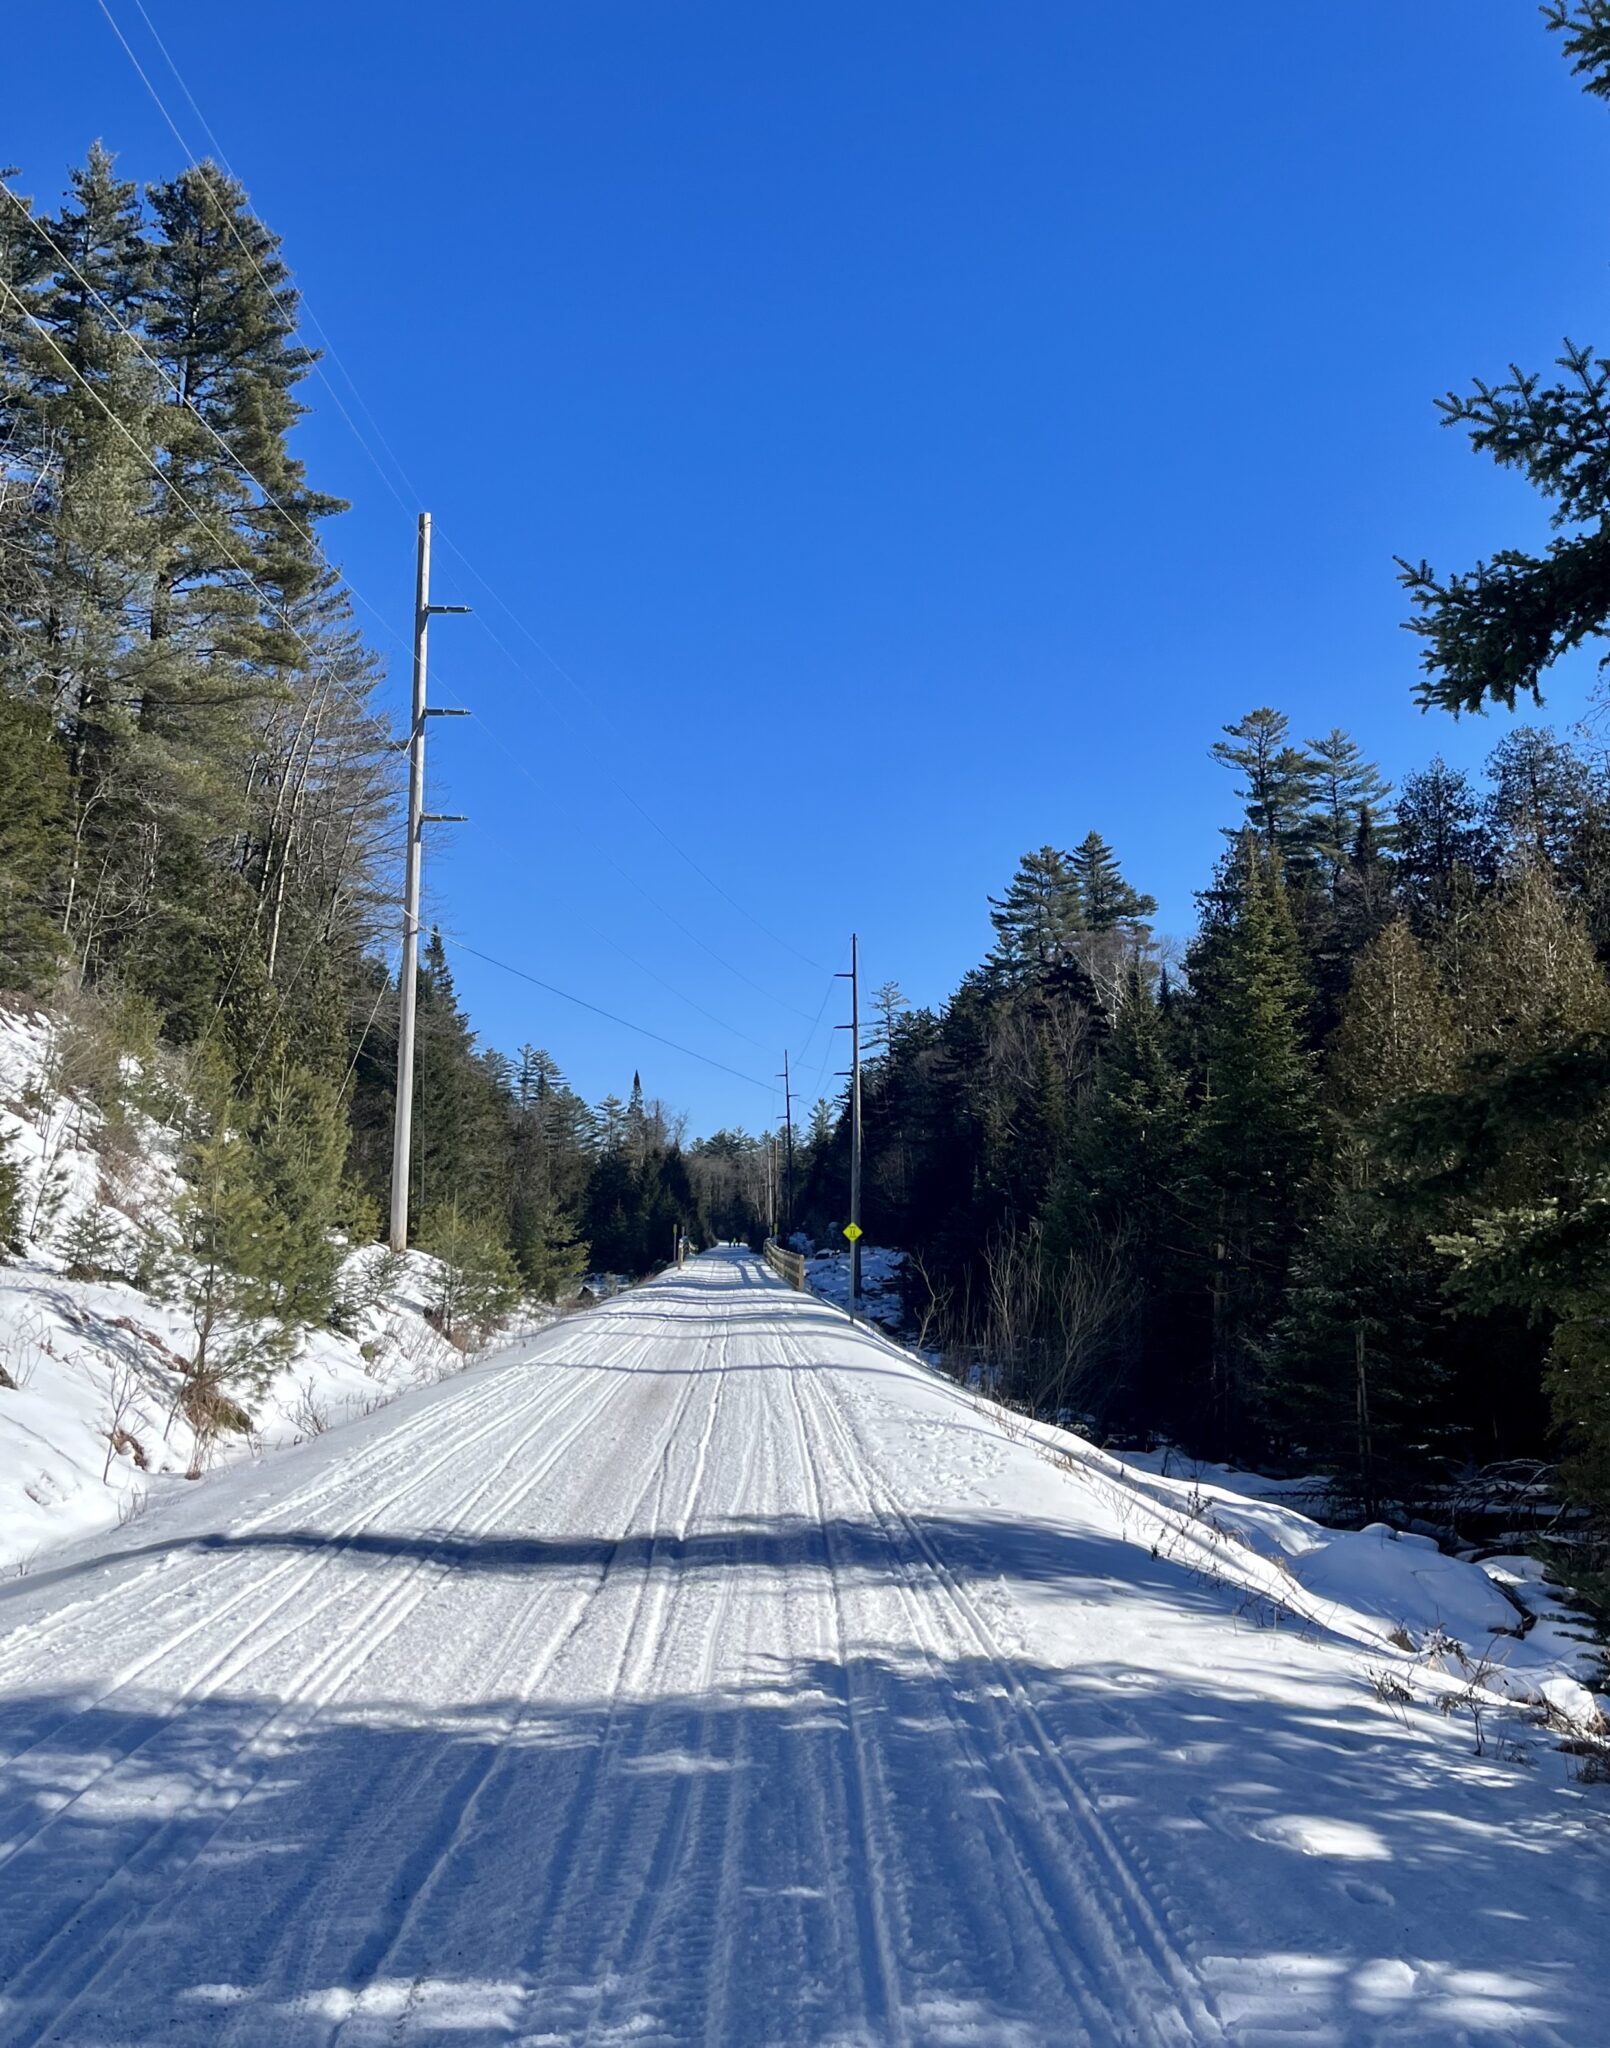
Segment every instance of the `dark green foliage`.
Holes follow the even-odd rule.
[[[1067,856],[1048,845],[1024,855],[1002,898],[990,898],[990,915],[997,939],[989,967],[1003,984],[1017,984],[1041,978],[1074,953],[1083,919],[1078,884]]]
[[[1497,868],[1497,849],[1467,777],[1451,769],[1439,758],[1422,772],[1406,777],[1396,813],[1396,870],[1401,903],[1418,937],[1434,940],[1448,939],[1473,907],[1481,890],[1491,882]]]
[[[23,1190],[20,1166],[12,1154],[11,1141],[8,1137],[0,1140],[0,1249],[13,1252],[20,1248],[23,1225],[22,1210]]]
[[[0,693],[0,982],[10,988],[36,994],[50,987],[61,956],[61,934],[47,907],[47,891],[58,854],[66,785],[65,766],[46,707]]]
[[[440,1260],[432,1287],[431,1312],[443,1335],[462,1348],[472,1348],[517,1303],[521,1290],[520,1272],[493,1219],[465,1214],[454,1201],[426,1214],[420,1226],[420,1243]]]
[[[187,1161],[188,1294],[197,1317],[194,1408],[204,1436],[231,1379],[264,1368],[257,1325],[315,1322],[333,1313],[339,1232],[372,1231],[388,1195],[398,1004],[380,955],[391,939],[397,761],[374,697],[382,672],[357,635],[318,535],[340,502],[310,485],[294,444],[312,352],[298,339],[298,295],[276,239],[227,173],[206,163],[142,193],[97,145],[54,213],[0,196],[0,907],[0,982],[65,1006],[63,1087],[102,1108],[104,1145],[127,1141],[122,1054],[156,1074],[156,1045],[189,1049],[199,1091]],[[562,1289],[583,1256],[575,1230],[595,1149],[590,1114],[565,1091],[522,1103],[506,1064],[475,1045],[438,942],[421,967],[415,1209],[477,1217],[538,1290]],[[113,1010],[140,1025],[135,1045],[108,1028]],[[77,1071],[95,1046],[111,1053],[93,1075]]]
[[[1210,1407],[1215,1431],[1226,1446],[1238,1440],[1261,1401],[1259,1350],[1279,1310],[1281,1282],[1299,1229],[1317,1138],[1316,1081],[1305,1038],[1309,992],[1278,855],[1258,847],[1249,831],[1228,862],[1224,887],[1231,900],[1222,929],[1215,935],[1214,1002],[1204,1020],[1200,1044],[1204,1096],[1199,1121],[1199,1163],[1205,1190],[1202,1254],[1211,1307]]]
[[[1113,850],[1098,833],[1090,832],[1067,858],[1076,890],[1080,925],[1090,933],[1108,933],[1122,928],[1141,933],[1146,920],[1156,915],[1156,900],[1134,889],[1124,878]]]
[[[1266,853],[1279,856],[1288,869],[1302,866],[1311,855],[1321,829],[1314,813],[1321,794],[1321,766],[1312,753],[1289,743],[1289,719],[1271,707],[1260,707],[1224,729],[1226,737],[1213,745],[1213,758],[1240,774],[1243,786],[1235,792],[1244,805],[1246,823]],[[1232,838],[1241,828],[1226,828]]]

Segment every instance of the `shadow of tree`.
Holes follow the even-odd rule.
[[[99,1704],[45,1691],[0,1703],[0,1836],[8,1844],[0,1925],[0,2040],[24,2044],[224,2043],[236,2048],[589,2041],[724,2044],[1197,2042],[1227,2026],[1239,2044],[1602,2040],[1606,1851],[1523,1775],[1451,1761],[1446,1735],[1368,1710],[1137,1678],[1124,1661],[1064,1670],[1016,1659],[753,1654],[741,1678],[647,1698],[513,1696],[431,1712],[388,1703],[318,1711],[244,1693]]]

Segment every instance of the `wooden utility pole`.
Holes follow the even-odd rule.
[[[389,1242],[395,1253],[407,1250],[415,1048],[423,825],[427,822],[463,822],[462,817],[425,813],[425,728],[428,715],[465,716],[465,711],[443,708],[433,711],[427,704],[427,634],[431,615],[470,612],[467,606],[432,605],[429,600],[431,520],[429,513],[419,514],[412,680],[412,722],[407,746],[409,754],[408,822],[405,861],[403,950],[402,954]]]
[[[794,1164],[791,1109],[791,1087],[788,1052],[785,1048],[785,1064],[781,1076],[785,1084],[785,1138],[784,1227],[788,1233],[792,1234],[794,1215],[793,1186]]]
[[[852,933],[852,966],[848,973],[837,976],[851,980],[852,1018],[848,1027],[852,1036],[852,1063],[849,1073],[851,1084],[851,1150],[850,1219],[844,1233],[851,1243],[850,1307],[852,1315],[859,1309],[861,1292],[860,1224],[862,1141],[862,1118],[860,1062],[858,935]]]

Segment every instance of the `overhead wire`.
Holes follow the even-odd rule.
[[[388,615],[366,598],[346,572],[337,572],[328,560],[319,537],[262,482],[192,401],[140,337],[53,238],[44,222],[5,181],[0,178],[0,193],[10,200],[29,227],[54,254],[61,266],[87,291],[173,395],[184,412],[209,435],[234,467],[315,551],[320,564],[367,611],[380,621],[383,630],[406,652],[406,645]]]
[[[294,623],[281,608],[274,606],[249,572],[227,549],[219,537],[160,468],[139,446],[138,442],[106,404],[98,391],[89,383],[56,345],[54,339],[15,293],[10,293],[19,308],[29,317],[63,361],[101,406],[114,423],[137,448],[159,479],[191,512],[203,529],[224,552],[226,558],[246,579],[248,584],[287,624],[300,645],[311,655],[312,651]],[[810,965],[819,967],[820,963],[813,960],[790,942],[774,932],[735,898],[693,858],[640,801],[623,785],[616,781],[615,787],[618,793],[714,892],[776,943]],[[804,1010],[769,991],[727,960],[701,937],[678,918],[637,882],[607,853],[605,857],[627,883],[639,891],[655,910],[693,942],[753,991],[801,1016],[809,1015]],[[445,544],[498,606],[530,641],[544,659],[567,683],[577,695],[585,698],[587,694],[577,680],[542,643],[452,538],[451,533],[442,535]],[[117,20],[106,0],[97,0],[99,9],[164,121],[188,160],[194,165],[196,159],[194,149],[173,117],[163,98]],[[361,391],[329,337],[304,294],[299,293],[299,308],[319,337],[331,359],[340,369],[352,392],[355,402],[359,404],[370,421],[397,474],[409,489],[415,489],[406,469],[391,449],[371,410],[363,399]],[[141,0],[134,0],[137,12],[159,51],[217,155],[220,164],[231,177],[235,176],[223,149],[166,45],[154,25]],[[356,440],[403,510],[411,513],[411,509],[351,416],[321,364],[315,361],[314,368],[334,401],[338,411]],[[605,941],[611,944],[639,971],[646,973],[668,991],[709,1020],[759,1048],[759,1042],[746,1033],[720,1019],[680,991],[653,970],[646,967],[612,941]],[[291,513],[277,501],[267,489],[239,459],[212,427],[196,413],[195,416],[219,444],[232,462],[263,494],[266,500],[271,503],[301,531],[316,549],[320,545],[309,529],[299,524]],[[226,218],[226,224],[235,242],[264,287],[272,296],[273,288],[264,275],[255,255],[245,242],[232,218]],[[380,618],[389,635],[400,643],[400,638],[384,614],[368,601],[346,577],[339,578],[364,608]],[[474,714],[481,725],[529,779],[534,780],[519,759],[506,745],[486,720],[478,714]],[[56,253],[93,293],[94,289],[70,263],[33,215],[27,217]],[[483,619],[482,626],[518,674],[526,674],[509,649]],[[108,311],[122,330],[133,339],[146,357],[162,375],[161,367],[112,310],[107,306]],[[611,1015],[594,1005],[585,1004],[582,999],[566,995],[566,999],[596,1010],[601,1015]],[[337,683],[356,704],[360,702],[354,693],[336,679]],[[336,573],[323,556],[320,548],[320,558],[332,575]],[[736,1074],[738,1070],[725,1067],[723,1062],[708,1062]],[[812,1024],[812,1037],[821,1014],[820,1008],[816,1019]],[[16,199],[16,195],[7,193],[20,206],[21,202]],[[706,1057],[695,1053],[689,1056],[702,1059]],[[365,715],[373,716],[365,706]],[[527,976],[525,978],[535,981],[537,977]],[[646,1035],[658,1038],[658,1034],[650,1033]],[[510,969],[508,971],[518,973],[522,970]],[[674,1044],[669,1040],[660,1040],[667,1044]],[[685,1053],[688,1048],[676,1047]],[[175,391],[171,381],[165,379]],[[754,1077],[742,1076],[752,1081]],[[101,299],[103,307],[107,303]],[[95,292],[98,299],[102,296]]]
[[[681,859],[719,896],[774,943],[818,971],[825,971],[821,963],[775,931],[724,888],[624,785],[617,785],[619,793]],[[542,657],[583,701],[592,701],[592,694],[551,652],[454,542],[449,531],[442,535],[444,543]]]
[[[818,971],[825,971],[820,963],[769,926],[714,878],[631,791],[618,782],[615,790],[708,886],[775,944]],[[592,694],[563,666],[457,544],[449,531],[441,534],[442,541],[544,659],[585,702]],[[299,292],[299,305],[375,430],[397,475],[418,500],[419,494],[402,462],[395,455],[354,379],[304,294]],[[177,143],[193,164],[196,155],[112,12],[107,0],[97,0],[98,6]],[[236,177],[227,156],[141,0],[133,0],[139,15],[227,174]],[[313,365],[355,439],[404,511],[410,508],[343,404],[321,363]],[[267,281],[232,219],[227,224],[236,243],[267,289]],[[506,648],[502,650],[518,673],[524,673]]]
[[[774,1095],[779,1092],[774,1083],[749,1074],[615,1013],[449,934],[442,933],[443,942],[486,963],[629,1031]]]
[[[289,509],[282,504],[230,447],[228,443],[183,394],[182,389],[145,345],[138,333],[120,318],[116,310],[96,288],[50,234],[44,223],[31,213],[20,197],[1,179],[0,192],[12,202],[32,229],[53,253],[64,270],[73,277],[96,301],[123,335],[134,344],[137,351],[163,381],[189,416],[204,428],[238,472],[262,494],[266,501],[275,507],[309,543],[328,572],[345,586],[360,603],[382,621],[393,639],[402,645],[401,638],[391,627],[385,615],[367,600],[348,577],[335,571],[324,555],[321,544],[311,528],[303,525]],[[707,1010],[694,999],[686,995],[654,970],[638,960],[607,935],[600,933],[600,937],[640,972],[647,976],[709,1021],[759,1049],[764,1050],[761,1042]],[[162,471],[153,464],[159,476],[187,503]],[[505,747],[511,761],[525,772],[519,758]],[[671,917],[651,896],[646,898],[663,914]],[[475,714],[493,739],[498,740],[497,734]],[[251,585],[261,598],[265,595],[253,579]],[[612,862],[625,879],[632,880],[618,864]],[[236,560],[234,565],[249,577],[249,572]],[[350,693],[353,702],[363,708],[355,693]]]
[[[196,161],[195,151],[174,120],[166,104],[112,12],[107,0],[97,0],[97,5],[176,141],[192,166]],[[134,0],[141,17],[212,144],[225,171],[233,178],[234,172],[177,67],[139,0]],[[320,365],[314,366],[350,430],[405,514],[412,516],[412,508],[380,464]],[[233,222],[228,222],[233,238],[261,279],[262,272]],[[340,360],[304,298],[302,308],[324,342],[332,360]],[[395,456],[391,457],[405,484],[412,485]],[[342,372],[358,398],[357,387],[342,364]]]
[[[96,387],[87,379],[61,348],[46,326],[4,281],[0,279],[0,285],[5,285],[8,295],[39,332],[53,352],[84,388],[105,414],[137,450],[158,480],[193,517],[224,554],[225,558],[239,573],[266,608],[277,616],[290,630],[309,659],[316,678],[319,673],[316,654],[296,625],[294,619],[263,588],[245,564],[231,551],[221,535],[205,519],[193,503],[119,418]],[[120,320],[115,311],[54,240],[39,220],[29,212],[17,194],[0,180],[0,191],[13,202],[55,255],[64,268],[95,297],[127,338],[133,341],[143,357],[177,395],[182,397],[177,386],[164,372],[161,365],[144,346],[136,332]],[[762,1050],[761,1042],[723,1020],[686,995],[654,970],[637,960],[615,942],[606,938],[605,942],[612,945],[635,967],[708,1020]],[[185,401],[187,411],[204,426],[239,472],[288,518],[296,525],[294,517],[273,496],[249,468],[234,453],[223,438]],[[364,717],[373,718],[373,708],[364,704],[361,698],[332,671],[327,671],[324,680],[332,683],[345,694]],[[249,936],[232,970],[219,1004],[220,1011],[243,961],[249,942]],[[343,577],[341,581],[372,611],[377,609],[363,600],[350,580]],[[288,995],[300,973],[299,969],[281,991],[282,1000]],[[297,526],[315,548],[319,545],[316,537],[308,528]],[[320,551],[320,559],[333,576],[337,574]],[[631,880],[624,870],[615,864],[625,880]],[[511,754],[510,758],[523,769],[523,765]],[[764,993],[757,984],[753,984],[759,992]],[[672,923],[678,923],[680,929],[680,921],[672,918]],[[487,732],[492,733],[492,729],[486,725]]]

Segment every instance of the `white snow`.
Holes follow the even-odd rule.
[[[983,1404],[738,1251],[721,1251],[283,1455],[174,1492],[138,1523],[0,1589],[0,2037],[7,2043],[294,2048],[536,2043],[1073,2048],[1075,2044],[1599,2043],[1610,1993],[1608,1795],[1524,1708],[1449,1665],[1450,1622],[1492,1618],[1423,1545],[1335,1538],[1275,1504],[1216,1500]],[[1437,1636],[1406,1651],[1388,1641],[1400,1610]]]
[[[392,1263],[378,1246],[353,1251],[343,1263],[342,1286],[352,1303],[348,1334],[309,1330],[260,1394],[240,1393],[253,1424],[248,1435],[224,1434],[200,1450],[177,1402],[196,1334],[185,1308],[128,1285],[67,1279],[64,1270],[75,1224],[92,1213],[124,1240],[132,1268],[145,1232],[172,1244],[179,1187],[174,1131],[146,1117],[135,1117],[131,1143],[106,1147],[99,1112],[55,1087],[51,1062],[59,1024],[36,1009],[0,1008],[0,1125],[23,1176],[22,1220],[32,1229],[25,1258],[0,1264],[0,1363],[15,1386],[0,1385],[0,1577],[30,1569],[57,1546],[124,1523],[197,1466],[221,1466],[319,1433],[387,1402],[404,1389],[462,1369],[466,1359],[425,1318],[436,1261],[418,1252]]]
[[[861,1314],[892,1331],[899,1331],[905,1324],[905,1309],[900,1285],[907,1254],[897,1250],[861,1242]],[[816,1295],[848,1309],[850,1290],[850,1254],[847,1248],[809,1252],[806,1261],[806,1283]]]

